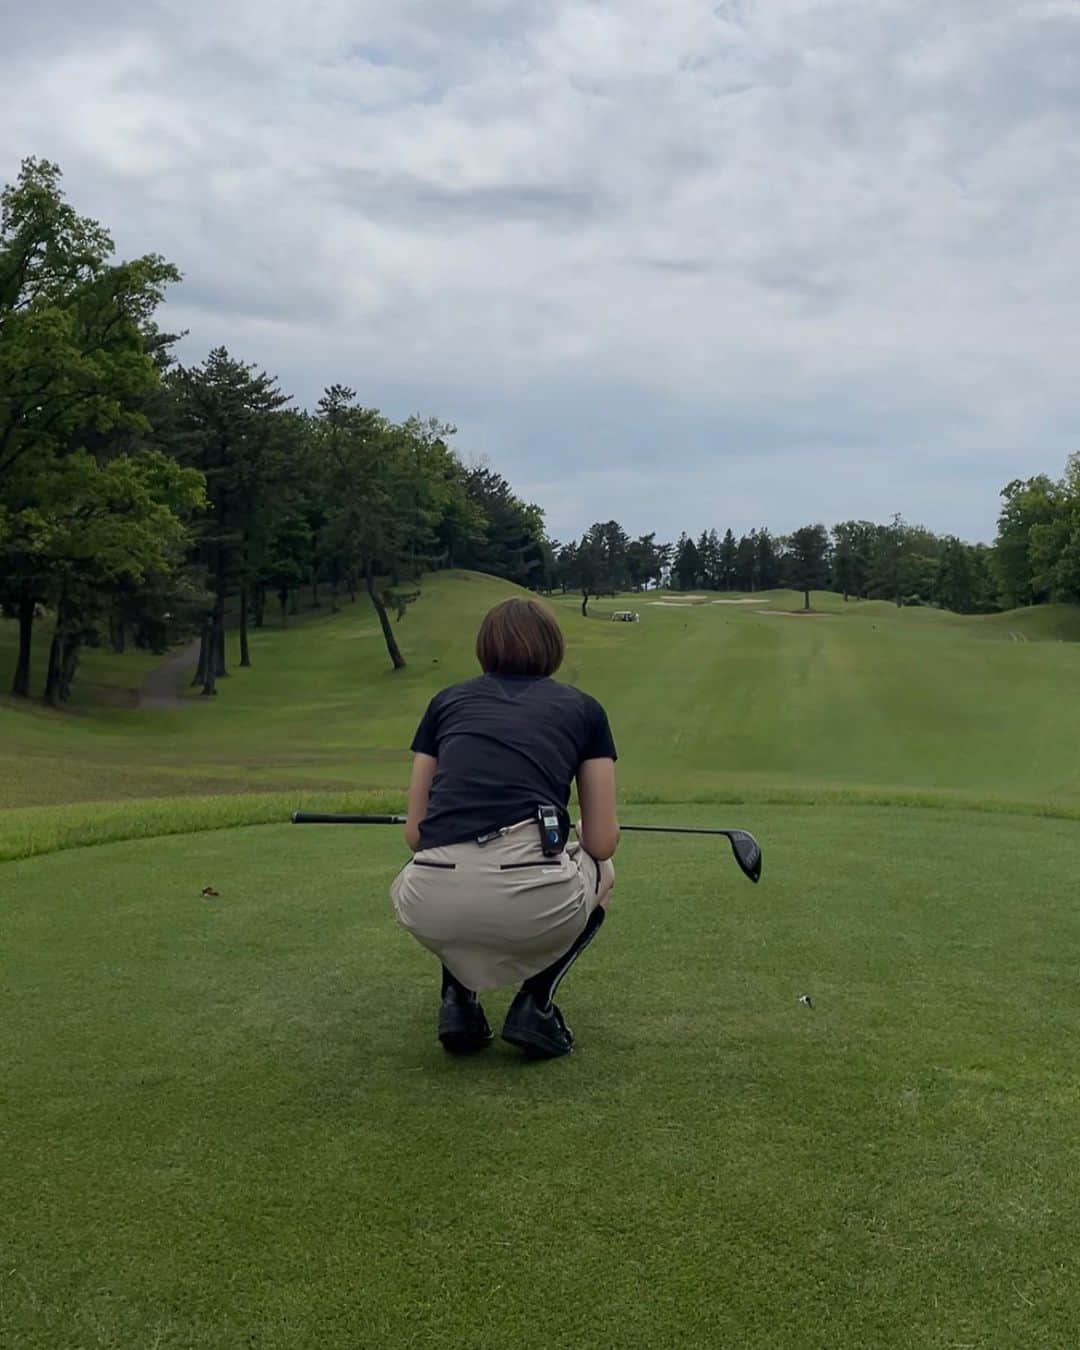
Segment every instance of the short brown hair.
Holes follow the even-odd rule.
[[[543,605],[534,599],[512,598],[498,604],[488,612],[481,623],[476,642],[476,656],[486,674],[528,676],[550,676],[560,667],[564,653],[564,638],[554,615]]]

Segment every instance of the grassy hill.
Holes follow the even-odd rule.
[[[436,688],[472,673],[471,640],[481,613],[510,587],[460,573],[432,578],[398,630],[410,667],[394,676],[366,605],[256,634],[253,669],[231,675],[218,698],[155,711],[133,706],[151,662],[93,653],[74,709],[61,714],[0,701],[0,858],[5,974],[0,990],[5,1146],[0,1152],[0,1342],[22,1350],[146,1346],[167,1350],[343,1350],[456,1345],[498,1350],[542,1340],[551,1350],[731,1347],[770,1350],[1072,1345],[1080,1315],[1075,1045],[1080,1028],[1080,928],[1076,916],[1080,648],[1062,640],[1077,618],[1068,608],[975,619],[816,595],[810,616],[794,593],[596,602],[585,620],[574,597],[554,600],[570,642],[565,673],[606,702],[619,745],[624,819],[641,823],[745,826],[764,844],[762,885],[751,888],[712,840],[627,834],[610,919],[559,992],[579,1044],[570,1059],[530,1066],[500,1042],[470,1061],[446,1059],[433,1038],[438,968],[392,921],[386,891],[404,853],[398,831],[289,827],[285,814],[300,802],[399,802],[414,724]],[[511,991],[484,998],[496,1030]],[[634,626],[604,617],[629,603],[643,615]]]
[[[594,603],[586,620],[575,597],[555,598],[570,652],[561,676],[590,690],[607,705],[621,752],[620,781],[625,801],[842,800],[1024,808],[1070,814],[1080,809],[1080,770],[1074,749],[1080,732],[1080,648],[1047,639],[1069,630],[1079,612],[1063,607],[976,619],[815,594],[813,615],[801,614],[801,595],[773,591],[736,604],[733,597],[649,597]],[[143,654],[88,653],[72,710],[61,714],[0,699],[0,809],[184,797],[186,802],[156,809],[155,831],[168,813],[180,827],[215,816],[230,823],[254,821],[320,794],[400,793],[407,775],[408,741],[428,699],[440,686],[475,673],[471,639],[483,611],[514,588],[490,578],[456,573],[435,575],[398,629],[409,667],[396,675],[389,671],[374,616],[364,603],[306,617],[301,626],[255,633],[253,669],[233,672],[213,702],[192,697],[176,710],[138,710],[135,691],[153,663]],[[0,855],[32,826],[43,845],[53,837],[41,813],[0,819]],[[113,820],[110,830],[142,828],[131,813],[89,809],[62,817],[78,840],[77,822]],[[622,603],[634,603],[643,617],[637,625],[612,624],[605,617]],[[0,663],[11,664],[12,624],[0,625]],[[240,802],[239,794],[262,794],[263,800]]]

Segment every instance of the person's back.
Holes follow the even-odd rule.
[[[609,860],[618,842],[614,786],[615,749],[604,709],[585,693],[551,679],[563,656],[563,637],[551,613],[536,601],[514,599],[499,605],[485,617],[476,643],[483,676],[441,691],[430,703],[415,736],[406,839],[415,856],[395,880],[392,893],[398,920],[444,962],[440,1038],[449,1050],[479,1049],[493,1038],[474,991],[523,980],[503,1028],[503,1036],[532,1054],[566,1054],[574,1040],[552,1000],[559,980],[599,926],[615,875]],[[543,842],[537,817],[542,807],[554,808],[559,821],[554,845]],[[582,817],[576,841],[568,843],[570,790],[576,777]]]
[[[431,702],[411,747],[438,760],[418,841],[422,848],[458,843],[534,815],[538,803],[550,802],[565,812],[573,781],[583,760],[606,757],[614,761],[615,749],[604,711],[596,700],[573,687],[544,676],[488,674],[444,690]]]

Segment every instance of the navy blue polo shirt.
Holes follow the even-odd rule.
[[[576,688],[545,677],[485,675],[441,691],[429,704],[411,745],[413,751],[433,756],[438,761],[425,818],[420,825],[420,849],[435,848],[472,839],[488,831],[534,817],[538,803],[555,804],[568,828],[567,806],[574,777],[584,759],[618,758],[606,714],[598,701]]]

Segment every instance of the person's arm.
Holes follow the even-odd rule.
[[[612,857],[618,846],[620,834],[616,815],[615,764],[611,758],[593,758],[582,761],[577,774],[578,799],[581,811],[580,836],[585,851],[595,859],[602,861]]]
[[[415,753],[409,784],[407,821],[404,832],[406,844],[414,852],[418,850],[420,825],[426,813],[430,789],[437,765],[437,758],[425,753]]]

